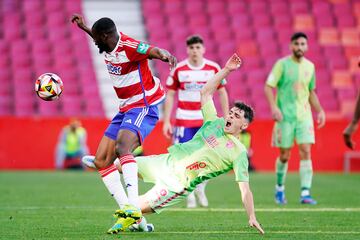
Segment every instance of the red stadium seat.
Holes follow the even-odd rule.
[[[294,21],[294,30],[299,31],[315,30],[314,29],[314,20],[312,15],[304,14],[300,15],[296,15]]]
[[[359,61],[359,56],[357,57],[353,57],[349,59],[349,71],[354,74],[359,72],[359,65],[358,67]]]
[[[279,2],[274,2],[270,4],[270,11],[272,15],[276,18],[280,15],[289,14],[289,7],[287,2],[283,1],[277,1]]]
[[[338,16],[337,17],[337,24],[339,28],[349,28],[356,27],[356,23],[355,18],[351,15],[340,15]]]
[[[345,57],[349,59],[355,57],[360,56],[360,46],[349,47],[345,46],[344,49],[344,51]]]
[[[310,9],[309,5],[307,1],[290,1],[290,9],[293,15],[294,14],[308,14],[308,13]]]
[[[253,41],[245,41],[243,42],[239,42],[238,44],[238,48],[237,53],[239,53],[239,55],[244,57],[251,56],[257,56],[258,54],[258,48],[257,44]]]
[[[320,44],[325,45],[335,45],[339,44],[339,31],[335,28],[323,28],[325,29],[320,29],[319,34],[319,40]]]
[[[358,29],[354,28],[350,28],[346,29],[342,29],[341,34],[341,42],[343,46],[359,46],[360,44],[360,35]]]
[[[334,71],[332,79],[332,86],[335,88],[351,88],[352,86],[352,78],[351,74],[347,71]]]
[[[37,99],[36,103],[37,109],[36,113],[41,116],[45,117],[58,116],[63,116],[63,115],[60,109],[60,101],[46,101],[39,99]]]

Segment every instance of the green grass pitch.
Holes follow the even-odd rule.
[[[313,196],[320,203],[315,206],[304,206],[299,204],[299,178],[297,174],[288,174],[286,189],[288,204],[282,207],[275,205],[273,198],[274,183],[275,179],[274,174],[264,173],[251,174],[251,185],[254,195],[258,221],[262,224],[266,234],[262,237],[253,229],[247,227],[247,218],[242,206],[239,191],[231,173],[210,181],[207,188],[210,205],[210,209],[198,208],[194,210],[188,210],[184,208],[184,204],[158,215],[147,216],[148,222],[154,223],[156,232],[150,233],[134,233],[126,232],[115,235],[106,235],[106,231],[113,223],[112,213],[116,208],[115,202],[109,195],[97,173],[91,172],[6,172],[2,171],[0,175],[0,239],[181,239],[328,239],[360,239],[360,174],[349,175],[333,174],[316,174],[314,178]],[[140,188],[142,194],[151,185],[141,183]]]

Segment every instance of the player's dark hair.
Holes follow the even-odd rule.
[[[300,38],[303,38],[308,39],[307,35],[305,33],[301,32],[298,32],[294,33],[291,37],[291,42]]]
[[[101,18],[94,23],[92,27],[92,30],[96,31],[98,33],[111,33],[116,31],[116,27],[115,24],[112,19],[105,17],[103,18]]]
[[[188,37],[186,41],[187,46],[191,46],[190,45],[198,43],[203,44],[203,39],[198,35],[192,35]]]
[[[238,101],[234,103],[234,106],[239,109],[244,111],[244,118],[248,120],[249,122],[250,123],[251,123],[254,117],[254,112],[252,108],[248,105],[242,102]]]

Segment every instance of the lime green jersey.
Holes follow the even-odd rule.
[[[248,172],[248,163],[246,147],[233,135],[224,133],[224,128],[225,122],[223,118],[218,118],[213,101],[209,101],[202,107],[202,111],[204,122],[202,126],[190,141],[180,144],[176,144],[168,148],[171,157],[168,163],[175,175],[186,188],[190,190],[194,189],[196,185],[204,181],[234,169],[236,181],[249,181]]]
[[[283,114],[283,118],[285,121],[304,120],[312,117],[310,104],[309,103],[309,99],[310,91],[315,90],[315,68],[313,63],[304,57],[301,62],[296,62],[290,55],[277,61],[268,77],[266,84],[277,89],[277,104]]]

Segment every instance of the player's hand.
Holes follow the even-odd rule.
[[[172,126],[170,122],[164,122],[163,125],[163,134],[167,139],[171,139],[171,138],[173,134]]]
[[[345,129],[343,132],[344,141],[347,147],[351,148],[349,149],[354,149],[355,145],[355,143],[352,139],[352,134],[356,131],[357,127],[358,127],[356,123],[351,122]]]
[[[233,71],[241,67],[242,61],[240,57],[235,53],[230,57],[230,58],[225,65],[225,68],[230,71]]]
[[[264,234],[265,233],[261,226],[257,221],[256,219],[250,219],[249,222],[249,226],[252,227],[256,228],[259,232],[260,234]]]
[[[172,55],[166,50],[164,49],[160,49],[159,47],[159,51],[160,59],[165,62],[168,62],[170,66],[170,70],[172,70],[176,67],[177,63],[177,61],[176,57]]]
[[[326,120],[325,112],[322,110],[318,113],[317,120],[317,129],[319,129],[323,127],[324,127]]]
[[[82,28],[85,27],[85,22],[83,16],[82,16],[79,14],[73,14],[71,18],[71,22],[74,23],[76,23],[78,27]]]
[[[168,61],[170,66],[170,70],[171,70],[175,69],[177,64],[177,60],[176,57],[170,54],[169,58],[168,56]]]
[[[282,121],[283,117],[283,116],[280,110],[277,106],[275,106],[271,109],[272,115],[272,117],[274,120],[279,122]]]

